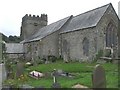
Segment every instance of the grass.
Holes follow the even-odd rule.
[[[16,77],[13,79],[12,79],[5,81],[9,84],[12,84],[8,82],[12,82],[15,85],[23,84],[27,84],[32,86],[34,87],[38,87],[42,86],[48,88],[50,88],[51,87],[53,83],[53,79],[51,75],[51,74],[53,71],[53,69],[62,69],[62,70],[73,74],[74,75],[76,76],[72,78],[64,77],[57,77],[58,84],[59,82],[62,88],[70,88],[74,85],[79,83],[80,84],[84,85],[90,88],[92,88],[92,73],[94,69],[94,68],[97,63],[85,63],[73,62],[65,63],[62,61],[56,61],[58,62],[47,64],[40,64],[36,66],[34,66],[26,67],[24,71],[24,75],[23,79],[21,78],[20,82]],[[106,76],[107,89],[108,88],[118,88],[118,66],[117,64],[107,63],[103,63],[105,64],[101,64],[105,70]],[[28,76],[28,73],[33,70],[39,71],[43,73],[48,73],[48,76],[46,77],[41,78],[37,80]],[[13,65],[13,69],[15,73],[16,71],[16,65]]]
[[[68,63],[64,63],[61,61],[59,61],[59,62],[47,64],[41,64],[37,66],[33,66],[26,68],[25,73],[26,74],[27,74],[31,71],[34,70],[39,71],[44,73],[48,72],[52,72],[54,68],[55,69],[62,69],[64,71],[69,72],[75,75],[75,77],[74,78],[62,77],[58,77],[57,79],[61,86],[65,88],[70,88],[74,85],[79,83],[80,84],[90,87],[92,87],[92,73],[94,69],[94,65],[95,67],[96,63],[82,63],[74,62]],[[118,66],[119,65],[110,63],[106,63],[101,65],[105,68],[106,74],[107,84],[107,88],[117,88],[118,86]],[[28,79],[26,83],[32,86],[37,87],[43,86],[49,88],[51,87],[53,82],[53,78],[50,76],[48,77],[41,78],[38,80],[34,79],[30,77],[28,77]]]
[[[68,72],[85,72],[83,71],[87,72],[85,71],[91,71],[93,67],[89,68],[85,67],[90,65],[91,67],[91,64],[84,64],[86,63],[82,64],[78,63],[79,62],[73,63],[64,63],[60,62],[58,63],[44,64],[40,65],[35,67],[35,66],[29,68],[32,70],[36,70],[44,72],[48,72],[49,71],[50,72],[54,70],[52,69],[61,69]],[[93,63],[92,67],[94,65]]]

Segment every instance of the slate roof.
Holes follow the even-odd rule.
[[[63,30],[59,33],[64,33],[73,31],[80,30],[82,29],[96,26],[97,24],[100,20],[109,6],[111,5],[111,3],[103,6],[89,11],[73,17],[72,15],[63,19],[60,20],[44,27],[40,29],[36,32],[30,37],[27,39],[22,41],[21,43],[28,42],[36,41],[41,39],[60,29],[69,19],[69,22],[64,29],[65,30]]]
[[[26,42],[30,42],[34,41],[39,40],[54,32],[60,29],[61,29],[61,28],[68,20],[71,16],[70,16],[68,17],[67,17],[58,21],[48,25],[40,29],[36,32],[28,39],[21,42],[21,43]]]
[[[105,5],[103,6],[89,11],[81,14],[73,17],[68,25],[64,30],[65,31],[60,32],[63,33],[69,32],[82,29],[96,26],[99,21],[104,14],[107,9],[108,8],[110,4]]]

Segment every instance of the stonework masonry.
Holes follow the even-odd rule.
[[[22,27],[21,31],[22,31],[21,35],[25,41],[24,44],[25,53],[26,59],[31,60],[35,59],[36,57],[38,58],[42,58],[46,57],[50,55],[54,56],[59,57],[61,56],[65,61],[68,60],[90,61],[94,60],[94,59],[100,50],[104,50],[103,51],[109,48],[113,48],[113,47],[110,46],[110,47],[107,46],[107,34],[112,35],[108,33],[107,30],[113,30],[114,35],[111,37],[112,39],[109,39],[109,43],[110,41],[111,43],[114,38],[115,43],[114,47],[114,54],[116,59],[119,55],[118,56],[118,52],[120,53],[119,47],[120,47],[119,41],[120,37],[120,31],[118,28],[118,24],[119,20],[117,15],[114,9],[111,4],[109,4],[104,6],[76,16],[71,16],[58,21],[52,24],[48,25],[47,24],[47,15],[41,15],[41,17],[37,16],[25,15],[22,20]],[[40,32],[38,30],[37,37],[30,39],[32,36],[38,29],[44,31]],[[110,22],[113,26],[110,28],[108,28]],[[39,36],[38,33],[41,34]],[[41,36],[46,35],[43,37]]]
[[[41,14],[41,17],[37,15],[38,16],[33,15],[32,17],[30,13],[30,15],[26,14],[22,19],[21,33],[21,35],[20,35],[22,39],[22,40],[26,39],[31,36],[39,29],[45,26],[46,26],[48,21],[47,20],[47,15],[45,14]]]

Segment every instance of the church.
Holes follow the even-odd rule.
[[[112,49],[113,57],[116,58],[118,57],[118,25],[119,19],[111,3],[108,4],[97,8],[78,15],[76,16],[71,15],[55,22],[48,25],[47,26],[48,21],[47,16],[46,14],[41,14],[41,16],[30,15],[26,14],[22,19],[21,31],[21,35],[20,35],[23,41],[21,42],[24,46],[25,58],[27,60],[40,59],[45,58],[49,56],[54,56],[58,58],[61,57],[66,61],[72,60],[76,60],[83,61],[83,60],[87,61],[91,61],[95,59],[98,54],[102,51],[104,57],[106,50]]]

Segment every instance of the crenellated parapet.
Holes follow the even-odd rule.
[[[33,15],[29,14],[30,15],[26,14],[22,19],[22,21],[31,20],[38,20],[36,21],[42,20],[47,21],[47,14],[41,14],[41,16],[37,15]]]
[[[38,30],[43,27],[47,25],[48,21],[47,14],[41,14],[41,16],[37,15],[26,14],[22,19],[21,26],[21,35],[20,35],[22,39],[25,39],[29,37]]]

